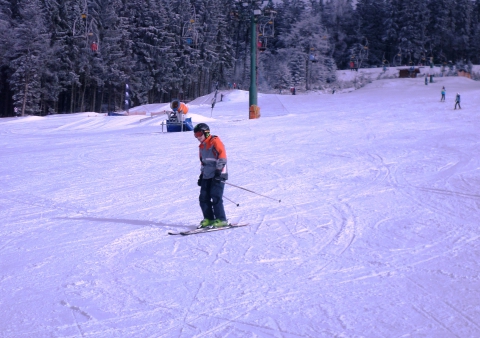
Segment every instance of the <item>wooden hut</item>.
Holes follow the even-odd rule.
[[[420,73],[420,69],[418,68],[412,68],[414,69],[408,68],[404,68],[406,69],[399,69],[399,78],[416,78],[418,73]]]
[[[461,69],[457,71],[458,75],[459,76],[466,77],[470,79],[471,79],[471,74],[465,70],[463,69]]]

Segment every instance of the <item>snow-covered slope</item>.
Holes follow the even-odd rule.
[[[479,277],[480,170],[479,129],[480,83],[463,78],[447,77],[426,86],[421,78],[378,80],[354,92],[342,94],[258,95],[262,116],[259,120],[248,120],[248,92],[240,91],[224,92],[223,102],[218,102],[213,110],[207,97],[189,103],[189,114],[195,122],[208,122],[213,133],[221,137],[227,148],[231,183],[283,202],[278,202],[228,185],[225,190],[226,214],[232,222],[249,222],[249,227],[186,237],[168,236],[167,231],[192,229],[201,219],[196,181],[199,173],[197,142],[191,133],[161,133],[161,117],[142,121],[146,116],[111,117],[90,113],[0,120],[0,331],[2,337],[476,337],[480,336]],[[455,92],[462,94],[462,110],[453,110]],[[151,112],[167,109],[164,104],[135,108]],[[442,85],[447,88],[447,103],[439,102]]]

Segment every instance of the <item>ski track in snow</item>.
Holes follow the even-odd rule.
[[[0,293],[2,337],[458,337],[480,337],[479,241],[480,163],[477,112],[472,107],[480,106],[480,84],[463,78],[438,78],[436,83],[425,86],[422,79],[396,79],[376,81],[355,92],[332,95],[259,95],[263,118],[248,121],[248,91],[224,91],[224,99],[211,111],[211,94],[189,103],[194,122],[207,122],[225,143],[229,157],[230,182],[274,199],[270,200],[227,185],[224,195],[239,205],[223,200],[230,222],[249,223],[249,227],[184,237],[168,236],[166,232],[193,229],[201,218],[196,182],[199,172],[197,144],[191,133],[160,133],[161,118],[99,116],[91,113],[0,120],[1,149],[0,186],[0,221]],[[461,90],[464,109],[453,112],[451,93]],[[437,102],[441,86],[447,86],[447,104]],[[145,110],[165,109],[163,105],[148,105]]]

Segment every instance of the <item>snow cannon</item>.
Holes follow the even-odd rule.
[[[186,103],[181,102],[178,100],[173,100],[170,105],[172,111],[184,114],[187,114],[189,109],[188,108],[185,104]]]
[[[174,132],[193,131],[194,128],[192,123],[191,118],[185,118],[185,116],[188,112],[188,107],[184,104],[186,103],[180,102],[177,98],[171,102],[170,107],[173,110],[170,112],[168,112],[168,118],[166,122],[167,132]]]

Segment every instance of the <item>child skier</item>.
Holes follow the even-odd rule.
[[[441,92],[441,102],[444,102],[445,101],[445,97],[446,91],[445,87],[443,85]]]
[[[199,228],[207,228],[228,226],[223,204],[223,194],[225,182],[228,178],[227,167],[227,160],[226,151],[224,145],[218,136],[210,135],[209,125],[203,123],[198,123],[194,129],[194,135],[200,143],[199,148],[199,154],[201,165],[201,173],[197,183],[201,188],[199,198],[200,205],[204,218],[200,223]]]

